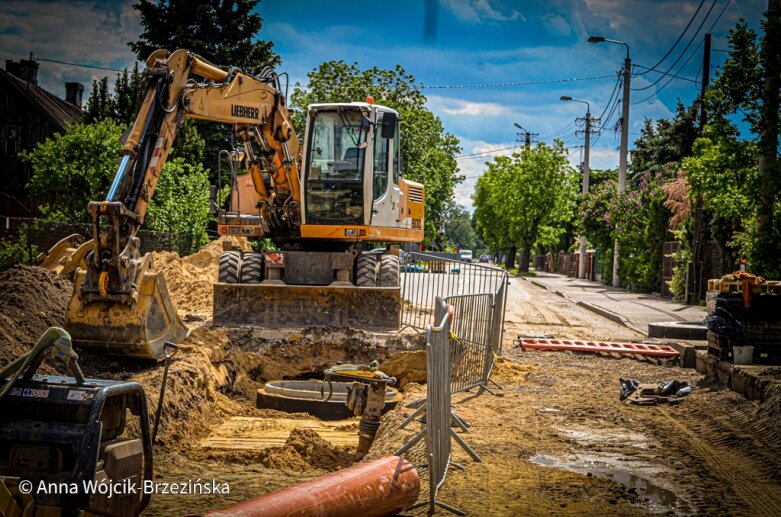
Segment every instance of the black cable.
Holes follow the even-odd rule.
[[[125,70],[121,70],[112,68],[98,66],[75,63],[68,62],[38,57],[34,57],[34,60],[49,62],[64,65],[80,67],[96,69],[110,71],[121,72]]]
[[[665,75],[672,71],[673,68],[677,65],[680,60],[687,52],[709,17],[718,0],[713,0],[711,6],[699,25],[696,31],[687,44],[681,53],[675,61],[665,73]],[[649,85],[639,88],[632,88],[633,91],[643,91],[651,88],[660,82],[665,76],[661,76],[655,81]]]
[[[658,73],[667,76],[671,76],[675,78],[687,81],[694,83],[699,83],[698,79],[693,79],[673,74],[667,73],[662,72],[658,70],[651,70],[649,69],[646,71],[651,72]],[[640,65],[634,65],[637,66],[637,67],[647,69],[647,67]],[[633,74],[636,75],[641,75],[639,74]]]
[[[469,154],[457,156],[453,157],[456,159],[464,158],[473,157],[490,154],[491,153],[513,149],[519,147],[517,144],[512,146],[504,148],[497,149]]]
[[[669,56],[681,40],[691,25],[701,9],[704,4],[705,0],[701,0],[695,12],[692,16],[684,29],[681,33],[676,41],[663,57],[654,65],[650,68],[644,72],[639,73],[636,75],[643,75],[651,71],[655,71],[658,66]]]
[[[580,81],[604,79],[604,78],[613,77],[612,75],[606,75],[602,76],[591,76],[571,78],[533,81],[519,82],[496,83],[482,84],[450,85],[443,85],[429,86],[421,85],[420,89],[447,89],[470,88],[496,87],[519,86],[546,84]]]
[[[641,101],[633,102],[632,105],[640,104],[658,95],[662,91],[666,88],[675,77],[670,77],[670,79],[660,87],[653,93]],[[681,66],[678,71],[682,70],[686,66],[693,56],[697,54],[703,43],[702,40],[694,50],[684,62]]]

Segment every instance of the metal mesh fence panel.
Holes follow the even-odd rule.
[[[86,239],[92,239],[92,225],[87,223],[71,223],[32,218],[0,217],[0,240],[17,241],[21,238],[25,238],[28,248],[28,263],[34,263],[37,253],[48,251],[52,246],[67,236],[74,234],[82,235]],[[164,232],[141,229],[137,234],[141,241],[140,254],[156,251],[175,251],[184,256],[193,253],[198,244],[195,240],[195,232],[176,232],[172,231]]]
[[[403,303],[401,321],[403,327],[411,327],[422,331],[429,325],[434,325],[436,297],[445,298],[459,295],[485,293],[498,294],[507,282],[508,276],[507,271],[488,265],[471,263],[429,254],[416,252],[405,252],[404,261],[401,267],[401,288]],[[504,301],[502,298],[501,307],[503,313]]]

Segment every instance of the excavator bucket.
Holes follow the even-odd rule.
[[[189,331],[179,317],[170,299],[163,274],[144,271],[139,275],[140,279],[137,283],[137,299],[131,304],[108,302],[83,302],[80,293],[87,273],[79,268],[75,277],[74,292],[65,316],[65,327],[71,335],[74,345],[87,349],[112,355],[148,359],[161,359],[164,355],[163,348],[166,341],[181,343],[187,336]]]
[[[91,240],[85,242],[85,238],[79,234],[73,234],[64,238],[51,247],[49,251],[45,253],[40,253],[37,257],[38,265],[60,275],[70,277],[77,267],[86,268],[84,261],[84,257],[88,251],[93,248],[93,241]]]

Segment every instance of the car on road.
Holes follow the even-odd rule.
[[[458,251],[458,255],[459,259],[460,260],[464,262],[472,262],[473,257],[473,253],[472,250],[464,249]]]
[[[482,254],[481,256],[480,254],[479,261],[481,263],[489,263],[491,258],[491,255],[487,254]]]

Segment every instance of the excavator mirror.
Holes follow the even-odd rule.
[[[392,112],[384,112],[382,122],[381,137],[387,139],[393,138],[395,132],[395,128],[397,120],[396,113]]]

